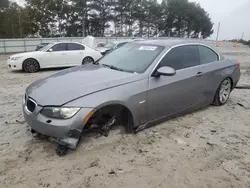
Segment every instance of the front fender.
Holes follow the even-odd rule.
[[[115,100],[109,100],[111,101],[107,101],[103,103],[102,103],[95,107],[95,109],[101,109],[103,107],[111,105],[118,104],[123,106],[127,108],[131,111],[133,109],[128,108],[130,107],[128,106],[127,105],[124,101]]]
[[[119,104],[125,106],[131,113],[134,119],[134,123],[136,127],[140,124],[144,123],[146,121],[147,113],[147,89],[148,79],[144,79],[139,81],[123,85],[108,89],[97,92],[80,98],[65,104],[65,106],[78,107],[92,108],[99,109],[105,106],[113,104]]]

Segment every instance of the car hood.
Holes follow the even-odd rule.
[[[28,52],[15,54],[9,57],[9,58],[18,57],[31,57],[37,54],[41,54],[43,52],[39,51],[31,51],[33,52]]]
[[[75,67],[61,71],[53,75],[43,79],[36,81],[29,86],[26,90],[26,94],[37,102],[40,106],[60,106],[80,97],[81,97],[97,92],[121,85],[141,80],[142,76],[136,73],[131,73],[118,71],[98,65],[91,64],[89,65]]]

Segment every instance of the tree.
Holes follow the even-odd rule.
[[[137,32],[136,32],[135,36],[137,36],[144,37],[142,36],[146,33],[144,33],[144,29],[146,26],[146,17],[145,19],[146,8],[147,4],[146,6],[147,1],[145,0],[137,0],[135,8],[135,17],[137,21],[137,23],[138,26],[135,27],[136,30],[138,27],[139,31]]]
[[[10,3],[8,0],[1,0],[0,3],[0,11],[1,11],[6,8],[8,8],[8,7]]]
[[[25,7],[21,7],[14,3],[11,3],[7,0],[1,0],[0,5],[0,37],[20,37],[39,36],[43,37],[64,36],[84,36],[89,35],[105,37],[105,31],[110,28],[114,28],[114,36],[136,36],[147,37],[158,36],[181,37],[195,38],[199,37],[206,38],[210,36],[213,32],[212,28],[213,24],[208,14],[199,4],[191,2],[187,0],[162,0],[160,5],[157,0],[26,0]]]
[[[36,26],[30,21],[27,9],[19,6],[16,3],[12,3],[6,2],[4,7],[3,5],[1,1],[0,22],[0,38],[19,38],[26,37],[32,35],[37,32]]]
[[[91,28],[94,26],[98,28],[96,32],[97,32],[98,36],[104,37],[105,28],[108,28],[109,26],[108,22],[112,20],[111,10],[111,6],[112,2],[109,0],[94,0],[96,1],[91,1],[88,5],[91,10],[90,16],[90,20]],[[98,24],[95,23],[99,23],[99,27]]]
[[[26,0],[26,6],[28,13],[29,16],[32,21],[32,22],[36,23],[38,30],[38,34],[43,37],[47,37],[51,36],[51,34],[56,27],[56,24],[54,20],[53,13],[50,9],[50,7],[54,7],[53,6],[54,1],[46,0]]]
[[[82,32],[82,36],[86,36],[89,32],[89,27],[88,29],[89,22],[88,18],[90,9],[89,10],[88,3],[90,1],[86,0],[72,0],[71,3],[71,5],[74,11],[78,16],[78,21],[81,23],[77,23],[81,25],[82,29],[81,28]]]
[[[133,1],[127,0],[114,0],[116,1],[111,1],[114,3],[113,8],[114,14],[114,18],[113,20],[116,28],[116,32],[115,32],[117,36],[126,36],[126,32],[124,33],[124,27],[126,31],[126,23],[127,23],[129,18],[128,19],[128,14],[130,7],[130,3]]]
[[[164,5],[163,16],[166,18],[161,25],[161,28],[166,36],[175,37],[187,37],[198,38],[201,34],[202,38],[206,38],[210,36],[213,32],[212,27],[214,26],[213,25],[210,18],[209,19],[209,14],[202,8],[201,8],[199,4],[188,2],[188,0],[167,0],[163,1]]]
[[[146,0],[145,8],[146,12],[145,10],[146,17],[145,15],[145,21],[147,37],[151,37],[157,35],[160,23],[161,16],[162,16],[161,12],[161,8],[159,4],[158,5],[157,0],[148,0],[147,2]]]

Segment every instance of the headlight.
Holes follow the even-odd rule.
[[[15,57],[11,57],[10,59],[15,61],[23,57],[21,56],[17,56]]]
[[[41,114],[45,116],[50,118],[61,119],[67,119],[72,117],[81,109],[79,108],[75,108],[65,107],[59,108],[61,107],[44,107],[41,112]]]

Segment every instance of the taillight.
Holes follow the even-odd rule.
[[[237,67],[240,68],[240,62],[237,62]]]

